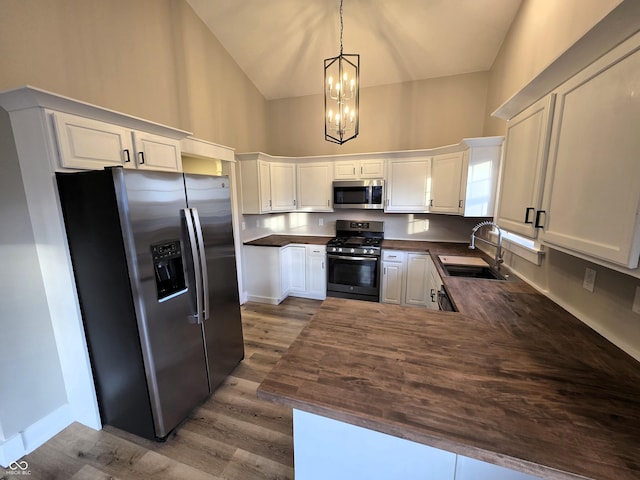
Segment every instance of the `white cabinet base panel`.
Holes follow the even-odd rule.
[[[293,413],[294,441],[294,467],[296,480],[386,480],[391,479],[414,480],[540,480],[533,476],[404,439],[324,417],[294,409]]]

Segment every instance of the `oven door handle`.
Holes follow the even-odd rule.
[[[338,259],[342,259],[360,261],[365,261],[370,260],[377,261],[379,257],[357,257],[340,255],[336,255],[328,254],[328,258]]]

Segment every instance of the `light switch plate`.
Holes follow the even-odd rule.
[[[593,269],[587,267],[585,271],[585,274],[583,284],[583,288],[591,292],[595,291],[594,290],[596,275],[596,271]]]
[[[632,311],[635,313],[640,314],[640,286],[637,286],[635,292],[634,300],[633,302]]]

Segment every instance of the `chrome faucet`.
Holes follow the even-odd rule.
[[[486,243],[496,248],[495,261],[495,266],[496,270],[500,271],[500,265],[504,262],[503,258],[502,245],[502,234],[501,230],[497,224],[491,221],[484,221],[479,223],[472,229],[470,242],[469,249],[475,249],[475,241],[478,240]],[[477,231],[484,227],[493,227],[497,229],[498,233],[498,239],[497,243],[485,239],[481,237],[476,238]]]

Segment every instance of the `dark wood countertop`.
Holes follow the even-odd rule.
[[[269,235],[264,237],[243,243],[246,245],[276,247],[281,247],[292,243],[301,244],[324,245],[333,237],[325,236],[290,235]]]
[[[278,403],[550,479],[636,480],[640,478],[640,363],[522,281],[503,282],[443,276],[443,281],[460,312],[428,311],[424,309],[333,298],[328,299],[258,389],[258,396]],[[438,253],[463,253],[455,245],[444,246],[441,251],[432,243],[430,250],[433,258]]]

